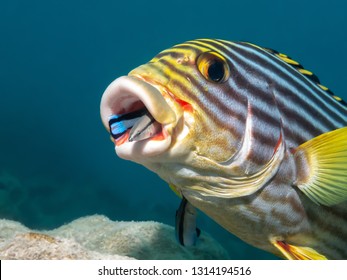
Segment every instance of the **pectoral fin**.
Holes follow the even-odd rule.
[[[340,203],[347,200],[347,126],[339,129],[329,132],[323,134],[306,142],[298,147],[295,152],[294,156],[297,167],[297,179],[294,184],[315,203],[330,206]]]
[[[318,252],[313,249],[309,247],[305,247],[295,246],[289,244],[284,241],[274,241],[272,242],[275,247],[281,251],[281,252],[287,259],[292,260],[327,260],[327,258],[323,255],[318,253]]]

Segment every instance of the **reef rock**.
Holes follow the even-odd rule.
[[[156,222],[118,222],[112,221],[104,216],[98,215],[80,218],[70,223],[53,230],[47,231],[35,231],[29,229],[17,222],[4,219],[0,220],[0,259],[153,259],[228,259],[228,255],[225,249],[210,236],[204,232],[199,238],[196,246],[188,248],[179,245],[174,236],[174,228],[164,224]]]

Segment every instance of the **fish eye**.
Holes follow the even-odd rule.
[[[205,52],[200,55],[197,59],[197,65],[200,72],[207,80],[212,82],[219,83],[225,82],[229,76],[229,69],[228,65],[226,61],[222,56],[215,52]]]

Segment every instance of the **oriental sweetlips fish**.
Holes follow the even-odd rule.
[[[192,218],[183,209],[199,208],[226,229],[246,242],[283,258],[294,259],[347,259],[347,104],[322,84],[314,74],[286,55],[270,49],[243,42],[233,42],[221,40],[202,39],[185,42],[161,52],[150,61],[110,83],[101,100],[101,117],[104,125],[110,133],[118,156],[141,164],[158,174],[187,203],[177,215],[180,229],[187,238],[180,243],[194,244],[197,235],[195,225],[191,227],[179,222],[180,218]],[[184,234],[184,230],[195,235]]]

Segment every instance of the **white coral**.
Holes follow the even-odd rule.
[[[227,259],[228,255],[224,248],[208,235],[203,233],[199,238],[197,246],[188,249],[179,245],[174,236],[174,229],[170,226],[156,222],[115,222],[110,220],[104,216],[98,215],[80,218],[66,225],[50,231],[32,231],[19,223],[7,220],[0,220],[0,259],[129,259],[133,258],[138,259]]]

